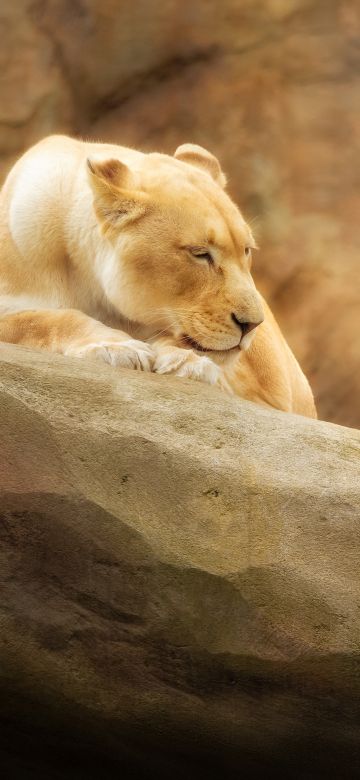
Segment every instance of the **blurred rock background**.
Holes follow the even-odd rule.
[[[178,144],[191,141],[210,148],[220,159],[229,179],[229,190],[255,228],[261,251],[254,262],[256,282],[271,304],[290,343],[312,383],[321,418],[360,427],[360,164],[360,3],[353,0],[147,0],[13,0],[0,5],[0,177],[25,148],[47,134],[59,131],[172,154]]]

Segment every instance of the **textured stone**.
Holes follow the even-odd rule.
[[[8,776],[32,778],[197,777],[282,776],[296,778],[359,777],[360,536],[360,434],[356,431],[264,409],[189,381],[127,372],[2,344],[0,354],[1,517],[0,710],[3,766]]]
[[[358,258],[360,193],[359,156],[360,139],[359,62],[360,6],[356,0],[241,0],[195,2],[191,0],[137,0],[19,0],[1,7],[0,170],[4,172],[17,153],[41,136],[58,129],[172,154],[177,145],[187,140],[207,146],[219,156],[229,176],[230,191],[255,225],[261,249],[255,272],[259,285],[271,304],[313,386],[322,418],[360,427],[360,345],[356,335],[360,326],[360,275]]]

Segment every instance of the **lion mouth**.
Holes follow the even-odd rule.
[[[195,350],[202,352],[215,352],[228,353],[240,349],[240,343],[230,348],[221,349],[207,348],[203,346],[198,342],[191,337],[186,334],[183,334],[182,337],[183,342],[185,342],[186,346],[190,347]]]

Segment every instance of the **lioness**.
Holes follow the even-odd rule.
[[[0,195],[0,340],[46,349],[79,357],[95,357],[116,366],[193,378],[230,389],[241,396],[283,410],[316,416],[310,387],[268,309],[257,292],[250,271],[253,236],[242,215],[224,191],[225,179],[217,159],[201,147],[188,144],[179,147],[173,157],[162,154],[146,154],[119,146],[84,142],[61,136],[52,136],[35,145],[13,166]]]

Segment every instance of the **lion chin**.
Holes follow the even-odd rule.
[[[217,353],[224,356],[234,353],[245,347],[243,347],[239,341],[239,343],[232,347],[227,347],[223,348],[217,347],[207,347],[201,344],[193,338],[186,334],[182,334],[181,341],[185,347],[188,347],[194,350],[199,352],[212,354]]]
[[[13,166],[0,192],[0,340],[83,358],[93,358],[119,368],[167,374],[215,385],[224,391],[285,411],[293,411],[316,416],[311,390],[265,302],[257,292],[251,273],[252,251],[256,246],[251,229],[225,190],[226,180],[218,161],[210,152],[196,145],[182,144],[173,155],[147,154],[120,146],[80,141],[63,136],[51,136],[28,150]],[[211,339],[195,336],[199,333],[212,334]]]

